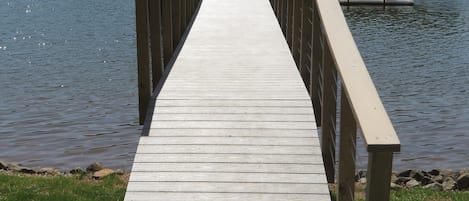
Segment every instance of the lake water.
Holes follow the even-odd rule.
[[[134,8],[132,0],[62,0],[58,1],[48,0],[0,0],[0,97],[0,159],[20,162],[26,165],[37,166],[56,166],[66,169],[79,166],[83,167],[92,162],[98,161],[115,168],[130,168],[140,133],[138,122],[138,102],[136,78],[136,64]]]
[[[138,124],[138,99],[137,95],[134,8],[134,0],[83,0],[79,1],[69,0],[56,1],[48,0],[0,0],[0,160],[16,161],[29,166],[54,166],[67,169],[79,166],[83,167],[92,162],[99,161],[112,168],[130,169],[141,128]],[[353,7],[344,10],[358,45],[402,142],[402,153],[396,155],[395,166],[399,169],[408,167],[427,168],[468,168],[469,138],[469,28],[469,1],[463,0],[417,0],[415,7],[388,7],[385,11],[380,7]],[[365,160],[362,151],[359,158]]]
[[[469,111],[469,0],[416,0],[414,7],[387,7],[384,11],[382,7],[352,7],[344,10],[348,23],[381,97],[400,138],[402,146],[402,152],[396,155],[394,162],[397,169],[410,168],[469,168]]]

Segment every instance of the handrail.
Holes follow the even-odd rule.
[[[138,73],[139,105],[139,121],[142,126],[147,118],[147,112],[154,92],[165,71],[168,70],[168,66],[171,60],[175,55],[178,46],[184,33],[189,27],[191,21],[196,13],[197,8],[200,4],[202,0],[135,0],[136,8],[137,53]]]
[[[341,82],[340,93],[340,134],[338,185],[338,200],[354,200],[354,186],[356,143],[357,128],[360,128],[369,155],[368,162],[366,199],[370,201],[388,201],[389,197],[393,152],[400,152],[400,142],[393,126],[387,114],[349,29],[338,0],[271,0],[272,7],[286,36],[294,58],[312,99],[318,126],[321,126],[321,146],[327,175],[329,183],[334,183],[336,158],[335,147],[337,131],[336,127],[337,119],[336,115],[338,95],[337,85]]]

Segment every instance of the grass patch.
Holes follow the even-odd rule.
[[[409,189],[391,190],[391,201],[469,201],[469,191],[435,191],[430,189],[416,188],[412,188],[414,189]],[[365,195],[366,191],[365,191],[364,187],[357,187],[355,193],[356,201],[365,201]],[[334,186],[332,186],[332,200],[336,200],[337,194]]]
[[[97,200],[108,201],[116,201],[123,200],[125,193],[127,181],[126,176],[112,175],[98,181],[92,179],[90,175],[50,176],[24,175],[20,174],[16,175],[12,175],[0,174],[0,201],[77,201],[93,201]]]
[[[401,190],[391,191],[391,200],[398,201],[469,201],[469,192],[465,191],[436,191],[428,189],[416,188],[414,189],[405,189]]]

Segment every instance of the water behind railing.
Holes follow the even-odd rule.
[[[394,166],[399,169],[408,168],[468,168],[469,164],[466,160],[469,156],[469,89],[469,0],[450,0],[446,1],[432,0],[415,0],[416,5],[412,7],[387,7],[385,11],[380,7],[351,7],[344,10],[348,23],[381,97],[400,138],[402,146],[402,152],[395,154]]]
[[[140,133],[138,123],[138,102],[136,78],[136,64],[134,2],[123,0],[82,0],[78,1],[70,0],[61,1],[43,0],[0,0],[0,156],[0,160],[14,161],[33,166],[57,166],[65,169],[79,166],[83,167],[94,161],[99,161],[109,166],[129,169]]]
[[[82,1],[22,0],[0,0],[0,160],[17,161],[28,165],[57,166],[65,169],[86,165],[94,161],[100,161],[112,167],[129,169],[140,133],[138,123],[138,99],[137,95],[134,2],[123,0]],[[402,142],[402,152],[395,155],[395,168],[402,169],[407,167],[436,168],[461,168],[468,167],[469,119],[469,41],[469,0],[416,0],[415,7],[389,7],[383,12],[382,7],[350,7],[345,13],[356,41]]]

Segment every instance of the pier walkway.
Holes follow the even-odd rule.
[[[393,153],[400,151],[400,143],[346,23],[339,1],[332,0],[136,0],[137,52],[138,68],[140,122],[144,126],[137,150],[125,197],[126,201],[152,200],[159,201],[331,201],[328,183],[336,183],[337,201],[353,201],[354,197],[357,134],[359,130],[368,154],[366,201],[389,201]]]
[[[125,200],[204,200],[209,201],[222,200],[257,201],[310,200],[321,201],[330,199],[311,101],[268,0],[204,0],[190,32],[157,99],[149,136],[141,137],[135,159]]]

